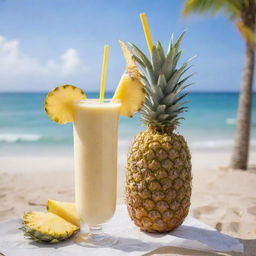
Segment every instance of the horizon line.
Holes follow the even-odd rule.
[[[36,91],[30,90],[32,91],[0,91],[0,94],[10,94],[14,93],[13,94],[17,93],[22,94],[29,93],[34,94],[39,93],[37,94],[42,93],[47,93],[50,91]],[[205,91],[201,90],[203,91],[192,90],[194,91],[189,91],[189,93],[240,93],[240,91],[213,91],[215,90],[209,91],[211,90],[207,91],[207,90]],[[99,93],[99,91],[87,91],[87,93]],[[114,89],[113,91],[107,90],[109,91],[105,91],[105,93],[114,93],[115,91]],[[253,94],[256,93],[256,91],[253,91]]]

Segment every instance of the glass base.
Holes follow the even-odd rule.
[[[81,230],[80,228],[80,233],[76,236],[75,241],[78,245],[88,247],[111,247],[117,243],[118,241],[119,240],[115,237],[114,237],[102,232],[102,229],[100,225],[96,225],[98,226],[90,226],[86,233],[83,228]]]

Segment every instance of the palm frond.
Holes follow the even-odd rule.
[[[244,22],[244,17],[248,17],[248,11],[252,6],[256,6],[256,0],[185,0],[183,12],[183,16],[186,16],[192,13],[209,13],[214,15],[218,13],[222,13],[226,15],[230,19],[235,21],[238,29],[245,41],[249,43],[253,48],[256,48],[256,35],[254,29],[248,26],[246,22]],[[255,5],[254,4],[255,1]]]
[[[236,25],[240,33],[246,42],[247,41],[251,46],[251,47],[255,49],[256,47],[256,37],[255,33],[252,29],[245,25],[243,21],[242,20],[238,20],[240,21],[237,21]]]
[[[183,10],[183,16],[187,16],[188,14],[195,13],[210,13],[214,15],[220,12],[222,12],[226,15],[227,15],[229,19],[234,19],[238,18],[245,3],[245,1],[243,0],[186,0],[185,3]]]

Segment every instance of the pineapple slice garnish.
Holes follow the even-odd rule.
[[[75,204],[73,203],[61,202],[53,200],[48,200],[47,203],[46,207],[48,211],[57,215],[61,217],[67,221],[78,227],[80,226],[79,216],[78,215]]]
[[[74,112],[73,103],[74,101],[79,100],[85,99],[86,97],[85,93],[79,88],[76,87],[72,85],[65,85],[57,87],[55,89],[48,93],[47,97],[46,97],[44,105],[46,114],[48,115],[51,120],[60,124],[65,124],[73,121],[73,110]]]
[[[79,228],[60,217],[52,213],[48,212],[42,212],[32,211],[24,214],[23,219],[23,227],[21,228],[24,232],[25,236],[30,238],[35,241],[38,242],[56,243],[67,239],[73,235]]]
[[[128,117],[132,117],[134,113],[140,110],[144,102],[145,95],[144,90],[144,86],[141,80],[140,73],[137,67],[132,53],[127,46],[123,42],[119,41],[122,50],[126,61],[126,71],[121,78],[118,86],[112,99],[119,99],[121,102],[121,107],[120,114]]]

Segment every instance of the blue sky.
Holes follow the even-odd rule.
[[[160,0],[156,1],[140,0],[127,1],[122,0],[114,1],[86,0],[0,0],[0,91],[46,91],[60,84],[69,83],[82,88],[87,91],[97,91],[99,86],[103,49],[104,44],[110,44],[109,60],[106,89],[113,90],[117,85],[125,67],[123,57],[117,40],[129,41],[134,43],[146,52],[147,48],[138,13],[146,12],[154,42],[160,40],[166,48],[172,31],[176,36],[184,30],[188,30],[182,46],[184,50],[183,60],[197,54],[194,64],[193,71],[197,73],[192,79],[195,83],[192,89],[196,91],[238,91],[240,87],[241,74],[243,62],[244,44],[234,25],[221,16],[213,17],[208,16],[204,17],[193,16],[184,20],[180,17],[183,1],[179,0]]]

